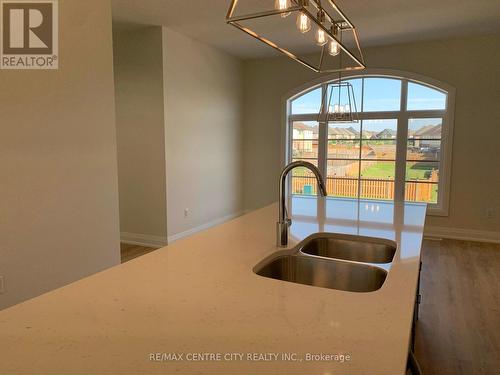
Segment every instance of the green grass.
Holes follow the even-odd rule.
[[[307,176],[314,177],[311,175],[311,171],[308,168],[302,167],[298,167],[294,169],[293,168],[292,175],[295,177]]]
[[[363,177],[374,179],[386,179],[393,180],[395,177],[395,164],[390,162],[381,162],[367,168],[362,173]],[[419,164],[407,165],[406,174],[406,180],[427,180],[434,167],[432,164],[418,163]],[[311,173],[307,168],[299,167],[293,170],[293,176],[301,176],[308,175]]]
[[[435,185],[432,190],[431,198],[431,202],[433,203],[437,203],[438,197],[438,185]]]
[[[426,179],[426,175],[428,170],[416,169],[410,168],[412,167],[407,166],[406,173],[406,179],[411,180],[421,180]]]
[[[376,179],[388,179],[390,180],[395,178],[394,164],[390,163],[378,163],[362,171],[363,177],[367,178]],[[435,166],[433,164],[417,163],[419,164],[407,165],[406,173],[406,180],[427,180]],[[438,187],[436,184],[432,189],[431,202],[436,204],[438,197]]]
[[[377,179],[394,179],[395,175],[395,168],[393,163],[378,163],[374,165],[367,168],[362,172],[362,176],[366,178]]]
[[[415,163],[407,165],[406,173],[407,179],[418,180],[428,180],[430,177],[432,172],[435,168],[435,164],[431,164],[423,162]]]
[[[365,169],[362,173],[364,178],[383,179],[395,179],[395,168],[393,163],[378,163]],[[406,172],[406,180],[427,180],[434,167],[433,165],[422,163],[411,165],[407,165]]]

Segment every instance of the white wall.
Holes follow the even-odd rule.
[[[381,47],[365,49],[365,54],[368,66],[372,68],[396,69],[421,74],[450,84],[456,88],[456,105],[450,209],[449,217],[429,217],[427,222],[430,226],[500,232],[500,163],[498,144],[500,137],[500,82],[500,36],[486,36]],[[315,73],[286,58],[273,58],[246,61],[244,66],[245,86],[244,113],[245,209],[253,209],[267,205],[277,200],[276,182],[281,168],[281,101],[286,93],[318,77]],[[488,220],[486,213],[487,208],[494,208],[494,216]]]
[[[163,28],[165,114],[167,163],[167,200],[168,233],[171,237],[209,223],[241,212],[243,188],[242,181],[242,62],[209,46],[166,28]],[[184,208],[190,209],[190,215],[185,219]]]
[[[162,34],[161,27],[146,26],[124,27],[118,24],[113,35],[114,45],[114,61],[116,104],[117,141],[118,151],[118,172],[120,207],[120,229],[123,240],[144,241],[157,245],[166,244],[167,232],[164,119],[163,75]]]
[[[5,294],[0,295],[0,308],[4,308],[117,264],[120,260],[119,241],[116,150],[112,58],[111,10],[109,1],[89,0],[85,1],[65,1],[60,7],[60,69],[55,71],[0,71],[0,197],[0,275],[5,276]]]

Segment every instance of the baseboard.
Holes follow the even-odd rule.
[[[122,243],[141,246],[152,247],[162,247],[167,246],[168,242],[166,237],[148,235],[132,233],[125,232],[121,232],[120,237]]]
[[[489,231],[473,230],[457,228],[439,227],[427,227],[426,225],[424,233],[425,237],[430,238],[441,238],[462,240],[469,241],[481,242],[496,243],[500,243],[500,232],[493,231]]]
[[[181,239],[195,234],[202,231],[224,223],[238,217],[243,215],[244,213],[243,211],[238,213],[229,215],[215,220],[202,225],[174,235],[168,237],[168,243],[172,243]]]

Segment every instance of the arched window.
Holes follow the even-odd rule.
[[[416,75],[399,72],[390,74],[386,71],[349,77],[342,79],[353,85],[360,121],[351,123],[331,123],[321,126],[317,121],[325,91],[334,80],[328,80],[318,83],[289,97],[287,102],[286,161],[305,160],[318,166],[327,180],[328,195],[334,197],[385,200],[402,200],[429,203],[429,213],[447,215],[450,177],[454,90],[450,86]],[[290,192],[297,195],[316,195],[316,184],[314,178],[307,170],[296,169],[291,179]]]

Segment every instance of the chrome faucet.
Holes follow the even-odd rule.
[[[288,229],[292,222],[288,215],[286,207],[286,198],[285,194],[286,186],[286,177],[290,171],[297,167],[304,167],[310,170],[315,176],[318,184],[319,190],[322,196],[327,196],[327,192],[323,178],[318,168],[309,162],[301,161],[297,161],[291,163],[285,167],[281,174],[279,182],[279,215],[277,225],[277,247],[286,247],[288,244]]]

